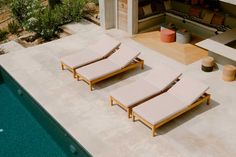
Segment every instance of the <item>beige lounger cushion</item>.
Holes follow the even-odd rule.
[[[155,125],[161,121],[170,117],[180,111],[186,108],[194,102],[201,96],[205,93],[208,88],[208,86],[204,84],[185,77],[184,77],[175,85],[169,90],[167,92],[160,95],[138,106],[133,108],[133,111],[143,118],[144,119],[153,125]]]
[[[116,49],[118,48],[121,43],[113,38],[106,35],[102,35],[99,39],[100,40],[96,43],[90,46],[82,51],[78,53],[73,54],[62,58],[61,61],[68,66],[72,68],[77,68],[88,64],[99,60],[108,56]]]
[[[162,89],[162,90],[166,88],[172,84],[177,78],[181,76],[181,73],[176,71],[174,71],[171,69],[165,66],[161,65],[156,68],[144,78],[146,81],[152,84],[158,88],[158,89]]]
[[[99,39],[99,41],[97,43],[90,46],[88,48],[93,51],[97,53],[98,53],[98,54],[101,58],[105,57],[104,58],[110,55],[121,43],[115,39],[111,37],[110,37],[107,35],[102,35]]]
[[[80,68],[76,70],[76,73],[81,75],[85,77],[87,80],[91,81],[106,75],[116,71],[117,70],[121,69],[120,68],[119,66],[113,63],[107,59],[103,60],[102,60],[94,63]]]
[[[154,125],[160,122],[165,119],[170,117],[176,113],[182,110],[182,109],[187,106],[183,106],[183,102],[178,99],[174,96],[168,93],[165,93],[158,96],[138,106],[133,108],[133,111],[139,115],[147,121],[153,125]]]
[[[133,61],[133,59],[137,57],[140,53],[136,51],[130,51],[133,50],[133,49],[122,46],[121,46],[119,50],[110,56],[108,58],[94,63],[80,68],[76,70],[76,73],[81,76],[85,77],[87,80],[92,81],[98,78],[100,78],[106,75],[114,72],[121,69],[131,62]]]
[[[117,53],[112,54],[108,59],[114,63],[120,66],[120,68],[124,68],[126,66],[136,58],[140,53],[139,51],[135,49],[123,44],[124,45],[121,45],[119,49],[115,52]]]
[[[205,93],[205,92],[209,87],[206,85],[198,81],[196,81],[192,79],[187,77],[183,77],[175,86],[168,91],[168,92],[172,94],[178,98],[182,101],[187,105],[194,103],[201,95]]]
[[[88,49],[83,51],[82,52],[70,55],[65,57],[61,59],[62,62],[68,66],[74,69],[75,68],[83,66],[90,63],[98,60],[101,59],[100,55],[99,55],[96,53]]]
[[[125,106],[128,107],[132,106],[137,103],[142,101],[153,95],[160,92],[161,90],[155,86],[154,86],[151,84],[142,79],[139,80],[134,82],[126,86],[120,88],[111,93],[111,96],[117,100]]]
[[[112,92],[111,91],[111,96],[124,105],[124,106],[129,107],[134,105],[146,99],[159,93],[163,90],[165,89],[182,74],[180,72],[176,72],[165,66],[159,65],[156,69],[151,71],[147,76],[126,86],[124,86]]]

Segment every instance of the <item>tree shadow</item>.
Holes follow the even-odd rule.
[[[208,111],[209,110],[218,106],[219,105],[221,105],[216,101],[211,99],[211,101],[210,105],[206,105],[206,103],[200,105],[181,115],[157,129],[157,135],[161,135],[165,134],[174,129],[180,126],[188,121],[201,114]]]

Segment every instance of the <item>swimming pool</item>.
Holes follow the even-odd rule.
[[[74,139],[66,132],[60,124],[43,109],[15,80],[0,66],[0,157],[90,157],[91,155]]]

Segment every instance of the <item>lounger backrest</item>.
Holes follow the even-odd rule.
[[[122,44],[118,50],[110,56],[108,58],[109,60],[117,65],[121,68],[124,68],[126,66],[136,58],[140,53],[139,51],[126,45]]]
[[[98,39],[99,41],[92,45],[88,47],[89,49],[98,54],[102,57],[101,58],[109,56],[113,51],[119,47],[121,43],[115,39],[111,37],[110,37],[107,35],[103,35]]]
[[[156,68],[151,71],[153,72],[151,72],[144,78],[145,80],[146,81],[152,84],[157,87],[157,88],[162,90],[163,89],[167,88],[169,86],[182,75],[182,73],[175,71],[174,71],[171,69],[163,65],[161,65]]]
[[[169,90],[168,93],[172,94],[179,99],[185,104],[182,105],[189,105],[193,103],[208,90],[209,87],[206,85],[198,81],[192,79],[190,78],[184,77],[180,79],[181,80]]]

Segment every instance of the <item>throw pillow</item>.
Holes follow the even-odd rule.
[[[223,25],[224,23],[224,19],[226,18],[222,15],[215,13],[212,19],[211,24],[216,25]]]
[[[171,10],[172,8],[171,4],[171,0],[167,0],[165,1],[164,2],[165,10]]]
[[[200,17],[201,11],[201,10],[202,9],[193,7],[191,8],[190,8],[189,12],[189,16]]]
[[[152,12],[151,5],[149,4],[143,7],[144,16],[148,16],[148,15],[152,14]]]
[[[203,18],[203,22],[207,24],[210,24],[214,15],[214,12],[207,11],[204,16]]]

